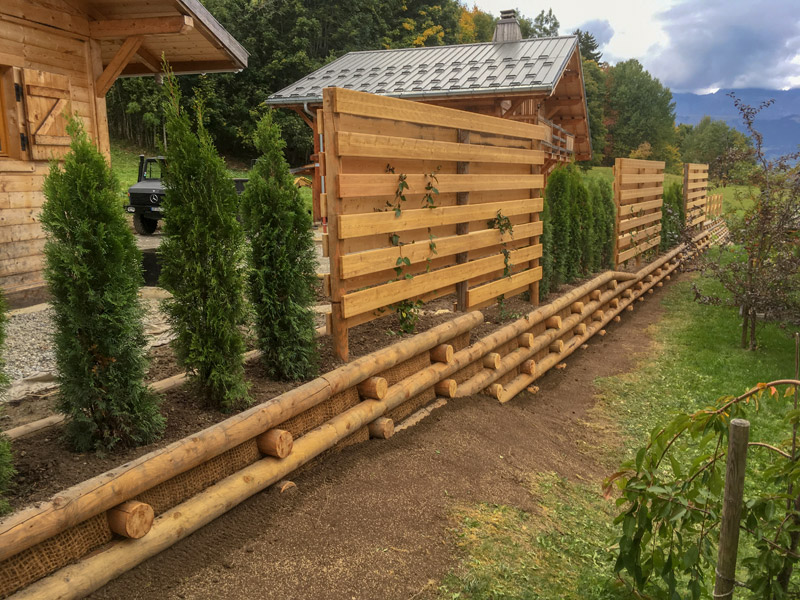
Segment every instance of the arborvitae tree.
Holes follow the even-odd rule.
[[[545,195],[545,201],[549,209],[551,244],[551,253],[553,268],[550,289],[554,290],[567,281],[570,273],[570,262],[573,254],[572,243],[572,212],[570,198],[570,177],[566,168],[557,168],[549,175]]]
[[[72,119],[67,127],[72,140],[62,167],[54,161],[44,182],[45,201],[41,215],[42,226],[48,235],[44,251],[46,259],[45,275],[52,298],[55,328],[55,351],[60,389],[59,410],[68,416],[67,436],[74,449],[81,451],[109,449],[119,444],[129,446],[149,443],[158,437],[164,428],[164,419],[159,413],[159,399],[143,382],[147,364],[142,320],[144,312],[137,293],[142,282],[140,253],[119,204],[119,184],[104,158],[88,138],[79,121]]]
[[[160,284],[173,295],[163,304],[176,337],[173,344],[179,363],[190,373],[191,379],[209,404],[229,410],[248,401],[247,385],[244,378],[244,339],[239,327],[245,322],[246,312],[243,296],[244,234],[237,219],[238,199],[234,184],[203,123],[202,102],[196,103],[196,128],[181,105],[179,87],[168,67],[164,87],[167,137],[164,212],[164,240],[161,245],[162,265]]]
[[[15,473],[12,456],[10,442],[5,436],[0,435],[0,516],[11,510],[8,504],[2,497]],[[3,352],[5,348],[7,315],[5,299],[1,291],[0,293],[0,389],[5,389],[9,383],[9,379],[5,371],[5,358]]]
[[[263,362],[270,376],[288,380],[304,379],[315,374],[317,367],[314,314],[313,309],[316,262],[310,217],[304,207],[283,154],[284,145],[278,125],[273,122],[272,113],[268,111],[257,124],[254,144],[262,154],[255,164],[242,197],[242,217],[250,241],[249,258],[249,290],[255,316],[256,329]]]
[[[545,197],[544,207],[541,216],[543,223],[543,232],[540,238],[540,242],[542,245],[542,255],[540,262],[542,269],[542,277],[539,287],[539,299],[542,300],[550,293],[553,283],[554,271],[552,217],[549,201]]]
[[[572,278],[576,278],[591,272],[594,259],[594,233],[593,208],[590,202],[588,191],[578,171],[570,165],[570,187],[571,193],[573,238],[574,242],[572,246],[574,252],[570,267]]]
[[[681,184],[677,182],[673,182],[665,188],[663,196],[662,219],[661,240],[659,248],[663,251],[667,250],[678,244],[681,240],[685,220],[683,194],[683,189]]]
[[[588,185],[589,193],[593,207],[595,259],[595,263],[590,270],[594,271],[613,268],[614,234],[616,211],[616,207],[613,200],[613,191],[610,182],[596,178],[590,178]]]

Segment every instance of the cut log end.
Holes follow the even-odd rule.
[[[587,329],[587,325],[583,323],[579,323],[575,328],[574,327],[573,334],[577,336],[581,336],[585,334]]]
[[[280,429],[272,429],[256,437],[257,447],[262,454],[279,458],[284,458],[291,453],[293,446],[293,435],[288,431]]]
[[[559,353],[563,352],[564,348],[564,344],[563,340],[558,340],[554,342],[549,346],[550,353],[551,352]]]
[[[601,337],[606,335],[606,330],[602,329],[598,331],[598,335],[601,336]]]
[[[604,317],[604,311],[600,310],[598,310],[593,313],[592,318],[595,321],[602,321]]]
[[[527,388],[527,391],[532,394],[537,394],[540,388],[537,386],[533,385]]]
[[[634,310],[634,306],[631,304],[632,305],[628,305],[626,308],[627,311],[632,311]]]
[[[499,353],[492,352],[483,357],[482,361],[483,367],[494,370],[500,368],[501,364],[501,357]]]
[[[536,363],[532,358],[523,362],[520,368],[522,373],[530,375],[535,375],[536,371]]]
[[[621,321],[621,317],[619,315],[615,316],[614,319],[613,319],[615,323],[619,323]]]
[[[660,281],[655,285],[660,288],[661,287],[663,287],[663,283],[664,282]]]
[[[442,396],[448,398],[454,398],[457,390],[457,381],[453,379],[445,379],[435,384],[434,388],[435,392],[438,396]]]
[[[548,318],[545,322],[547,329],[561,329],[562,325],[562,320],[560,316],[555,315]]]
[[[138,539],[146,535],[150,530],[152,526],[154,518],[154,509],[148,504],[133,500],[129,500],[108,511],[107,516],[109,526],[112,532],[127,538]]]
[[[431,361],[434,362],[449,364],[453,361],[454,353],[453,345],[448,344],[442,344],[430,350]]]
[[[394,421],[390,418],[384,417],[380,417],[368,425],[369,433],[371,438],[384,439],[388,439],[392,437],[394,433]]]
[[[499,399],[502,397],[504,390],[503,385],[495,383],[491,385],[487,388],[487,392],[493,397]]]
[[[602,293],[600,290],[595,290],[590,293],[590,298],[591,300],[596,301],[600,300]]]
[[[385,397],[388,390],[388,384],[386,379],[382,377],[370,377],[356,386],[359,393],[362,398],[370,399],[381,400]]]
[[[576,302],[571,305],[571,312],[574,314],[579,314],[584,310],[585,304],[582,302]]]
[[[520,347],[524,347],[529,348],[533,346],[534,340],[534,335],[531,333],[522,333],[518,338],[518,342]]]

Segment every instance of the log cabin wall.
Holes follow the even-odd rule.
[[[81,119],[87,132],[107,156],[109,151],[105,99],[96,97],[94,86],[95,79],[102,71],[98,43],[88,38],[88,17],[62,0],[50,0],[46,7],[19,0],[4,0],[0,6],[0,120],[0,210],[0,285],[12,306],[30,303],[44,296],[43,259],[44,235],[38,218],[44,199],[42,188],[51,158],[63,156],[69,146],[64,111],[70,111]]]

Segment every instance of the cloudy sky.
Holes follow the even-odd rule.
[[[773,89],[800,88],[800,0],[651,0],[621,1],[573,0],[564,3],[518,3],[522,14],[533,18],[540,10],[552,7],[561,24],[561,33],[570,33],[577,27],[590,31],[601,44],[604,59],[612,63],[635,57],[654,75],[674,91],[712,92],[719,88],[759,87]],[[516,0],[477,0],[476,5],[483,10],[499,16],[499,10],[514,7]]]

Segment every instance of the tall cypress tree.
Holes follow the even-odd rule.
[[[234,184],[203,123],[202,103],[196,103],[196,127],[180,103],[180,91],[174,76],[165,64],[167,73],[164,88],[167,137],[164,212],[164,240],[161,245],[162,265],[160,284],[172,294],[164,306],[176,337],[173,344],[179,363],[186,368],[197,388],[209,404],[226,410],[248,402],[247,385],[244,378],[244,339],[239,327],[245,322],[246,312],[243,295],[244,234],[237,219],[238,199]]]
[[[137,294],[141,283],[141,255],[119,204],[119,184],[104,158],[88,138],[79,121],[72,119],[67,127],[72,141],[62,167],[54,161],[44,183],[45,202],[41,214],[42,225],[48,235],[45,247],[45,275],[52,298],[56,330],[54,342],[60,389],[59,410],[68,416],[67,435],[73,446],[80,451],[109,449],[118,444],[129,446],[147,443],[158,437],[165,424],[158,410],[158,398],[143,383],[146,368],[145,343],[142,320],[144,311]]]
[[[256,320],[256,329],[263,362],[271,377],[289,380],[306,378],[316,373],[317,361],[313,305],[316,264],[310,217],[304,207],[283,154],[284,143],[278,125],[273,122],[272,113],[268,111],[258,123],[254,141],[262,156],[257,160],[242,198],[243,221],[250,241],[249,262],[249,289]]]

